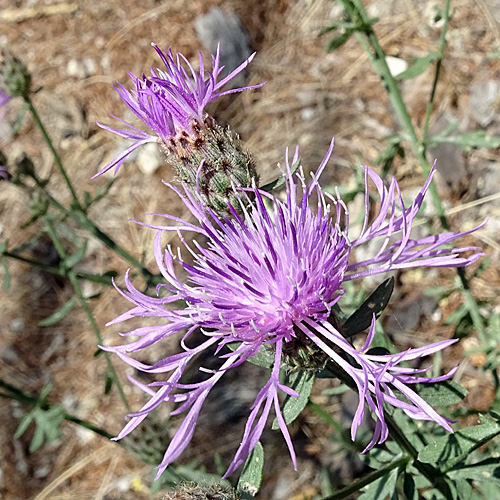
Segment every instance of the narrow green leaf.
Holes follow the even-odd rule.
[[[418,500],[418,491],[415,485],[415,482],[412,475],[406,472],[404,473],[403,488],[403,489],[405,496],[407,500]]]
[[[113,378],[108,375],[105,381],[104,394],[108,394],[110,392],[113,385]]]
[[[307,405],[313,386],[315,378],[314,372],[310,371],[297,371],[289,374],[287,382],[287,385],[296,391],[299,395],[299,397],[287,396],[283,404],[282,411],[285,422],[288,425],[295,420],[305,407]],[[279,428],[278,420],[275,418],[271,428],[275,430]]]
[[[51,315],[43,320],[39,321],[38,325],[44,327],[53,325],[57,323],[63,319],[71,310],[74,306],[77,300],[76,296],[74,296],[71,298]]]
[[[458,384],[452,381],[446,381],[444,382],[429,384],[416,384],[414,387],[415,391],[429,404],[432,406],[440,406],[442,407],[458,403],[464,399],[467,395],[468,391]]]
[[[345,32],[333,38],[328,42],[326,47],[326,51],[330,53],[339,48],[347,42],[353,34],[354,30],[350,29],[346,29]]]
[[[82,260],[85,255],[87,247],[87,240],[85,240],[83,244],[78,249],[75,253],[64,260],[64,264],[67,269],[72,269],[76,264]]]
[[[35,429],[35,432],[31,442],[29,448],[30,453],[34,453],[36,451],[43,445],[44,441],[44,434],[43,429],[42,427],[37,425]]]
[[[477,481],[493,481],[500,485],[500,463],[498,458],[489,458],[477,463],[463,466],[459,468],[455,468],[448,473],[448,476],[452,479],[458,478],[463,479],[469,479]]]
[[[472,488],[468,481],[464,480],[457,480],[459,481],[455,481],[458,497],[461,500],[472,500],[475,496],[473,492]]]
[[[351,29],[351,30],[356,28],[356,26],[353,22],[345,21],[333,21],[331,25],[328,27],[323,29],[318,33],[318,37],[319,37],[338,29]]]
[[[93,355],[94,358],[99,356],[103,355],[105,351],[101,350],[103,349],[98,348],[98,350],[97,348]]]
[[[59,406],[54,406],[47,410],[44,410],[40,408],[36,408],[33,412],[34,416],[35,416],[36,428],[34,436],[30,444],[29,451],[34,452],[40,448],[45,442],[51,442],[60,438],[60,426],[64,418],[64,410]]]
[[[343,335],[348,338],[357,334],[365,330],[370,327],[374,313],[377,318],[387,305],[394,289],[394,278],[392,277],[384,281],[345,322],[342,326]]]
[[[85,208],[86,209],[87,209],[91,206],[92,202],[92,198],[91,194],[87,191],[85,191],[84,194],[84,200],[83,204]]]
[[[449,468],[467,457],[470,452],[486,443],[491,439],[500,434],[500,424],[493,421],[486,421],[485,423],[464,429],[452,434],[447,435],[436,439],[422,449],[419,453],[418,458],[420,462],[435,464]]]
[[[25,432],[29,426],[30,424],[34,419],[34,415],[30,412],[22,418],[20,422],[18,427],[15,432],[14,437],[16,439],[20,438]]]
[[[487,136],[485,130],[477,130],[479,131],[468,132],[468,133],[450,136],[446,135],[440,135],[432,137],[430,141],[431,145],[442,143],[456,144],[465,149],[476,148],[496,148],[500,147],[500,137],[496,136]]]
[[[438,53],[431,52],[425,56],[416,58],[412,64],[403,72],[393,77],[399,81],[413,78],[423,73],[437,57]]]
[[[286,178],[288,174],[286,171],[284,174],[273,181],[259,188],[260,189],[267,192],[270,192],[279,188],[285,184]],[[291,171],[291,175],[295,174],[298,169],[300,165],[300,159],[292,164]]]
[[[237,489],[238,497],[242,500],[251,500],[256,495],[260,488],[262,480],[264,463],[264,449],[259,441],[244,464],[243,470],[238,482]]]
[[[267,369],[271,368],[274,362],[274,356],[267,350],[265,346],[262,346],[258,352],[252,357],[248,358],[248,362]],[[226,344],[228,348],[234,351],[239,347],[240,343],[238,342]]]
[[[388,495],[392,496],[394,492],[396,487],[396,483],[398,475],[398,469],[392,469],[390,473],[383,476],[368,485],[363,489],[363,493],[358,498],[358,500],[380,500],[385,499]]]

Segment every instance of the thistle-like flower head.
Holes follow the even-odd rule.
[[[234,206],[239,203],[233,187],[249,187],[258,179],[253,159],[242,147],[238,136],[219,126],[205,110],[207,104],[226,94],[257,88],[264,84],[222,91],[232,78],[246,68],[253,58],[255,53],[227,76],[219,80],[223,68],[220,64],[220,49],[212,58],[212,71],[206,70],[202,55],[199,56],[199,72],[195,70],[181,53],[174,57],[170,47],[166,55],[155,44],[154,46],[165,66],[165,70],[151,68],[150,76],[130,76],[135,88],[130,91],[120,84],[115,87],[121,98],[133,113],[137,116],[153,131],[154,135],[142,131],[119,118],[129,129],[117,129],[98,124],[103,128],[123,137],[133,140],[133,144],[97,173],[94,178],[114,167],[116,173],[126,157],[137,148],[146,143],[157,142],[167,160],[175,169],[180,180],[207,205],[217,212],[225,212],[228,202]]]
[[[273,408],[295,466],[293,445],[280,407],[280,393],[297,397],[296,392],[281,382],[279,375],[292,344],[312,345],[340,368],[358,389],[359,405],[351,427],[354,439],[367,405],[377,424],[367,449],[387,439],[388,431],[384,415],[384,403],[400,408],[415,419],[432,420],[451,432],[450,422],[440,415],[411,388],[411,384],[444,380],[452,375],[453,371],[441,377],[425,378],[421,370],[404,367],[401,363],[431,354],[453,344],[453,339],[396,354],[375,355],[368,352],[376,329],[374,318],[364,346],[356,350],[330,320],[334,305],[342,298],[344,282],[370,275],[419,266],[456,267],[472,263],[482,255],[475,247],[452,247],[445,246],[467,233],[443,233],[413,241],[410,237],[412,225],[434,174],[434,169],[411,206],[405,207],[395,179],[386,187],[375,171],[365,168],[366,203],[364,224],[360,235],[350,240],[348,211],[339,196],[327,196],[321,189],[318,180],[332,153],[332,147],[308,184],[301,170],[293,176],[287,157],[285,201],[257,188],[239,190],[243,214],[228,206],[231,217],[221,216],[205,206],[187,189],[181,190],[171,185],[198,222],[193,223],[168,215],[162,215],[176,225],[149,226],[158,229],[154,244],[155,259],[166,282],[158,287],[158,297],[146,296],[134,287],[127,274],[125,278],[126,290],[121,292],[134,306],[110,323],[117,323],[135,317],[155,317],[161,325],[141,327],[125,334],[140,338],[123,346],[104,347],[138,370],[151,373],[170,373],[168,379],[148,385],[130,379],[152,397],[141,410],[133,414],[117,439],[126,436],[154,409],[165,400],[179,405],[171,414],[187,413],[164,455],[158,475],[183,452],[192,437],[200,410],[211,389],[226,373],[264,348],[274,359],[269,379],[258,393],[249,415],[240,445],[226,474],[230,474],[242,465],[258,441]],[[220,359],[220,369],[209,373],[203,382],[184,383],[180,380],[187,365],[202,351],[216,345],[216,354]],[[161,234],[166,231],[193,231],[208,241],[207,245],[183,243],[195,261],[190,265],[172,248],[162,249]],[[154,353],[158,344],[182,332],[179,353],[147,366],[128,355],[150,347]],[[352,248],[380,239],[380,249],[366,261],[352,261]],[[369,180],[373,183],[380,198],[378,213],[370,223]],[[205,333],[205,340],[194,347],[187,346],[189,337],[198,329]],[[178,278],[175,266],[180,266],[189,276],[186,284]],[[185,307],[177,308],[178,301],[183,301]],[[231,343],[233,350],[223,349]],[[404,402],[397,394],[405,395]]]

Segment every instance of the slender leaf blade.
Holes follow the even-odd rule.
[[[260,442],[258,442],[250,454],[244,465],[242,473],[238,482],[237,489],[238,497],[242,500],[251,500],[256,495],[260,488],[263,476],[264,458],[264,451]]]
[[[43,320],[39,321],[38,325],[44,327],[54,325],[60,321],[71,311],[75,304],[77,299],[76,296],[74,296],[71,298],[59,308],[51,315]]]
[[[296,372],[292,372],[288,377],[288,386],[295,390],[299,394],[299,398],[292,396],[287,396],[283,404],[282,409],[283,417],[287,425],[293,422],[303,410],[307,404],[314,384],[315,376],[313,371],[298,371]],[[271,428],[275,430],[279,428],[278,420],[275,418]]]

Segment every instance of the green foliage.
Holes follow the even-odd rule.
[[[23,417],[13,437],[17,439],[24,434],[32,422],[35,424],[35,432],[29,447],[29,452],[35,452],[46,442],[51,442],[60,438],[60,426],[65,417],[65,413],[62,407],[55,405],[48,408],[45,407],[47,397],[51,389],[51,385],[46,385],[42,390],[36,406],[34,407],[32,411]]]
[[[243,470],[238,482],[237,489],[238,497],[242,500],[251,500],[257,493],[260,488],[263,476],[264,458],[264,451],[260,442],[258,442],[246,461],[243,467]]]
[[[458,403],[464,399],[467,395],[468,391],[458,384],[452,381],[445,381],[440,383],[428,384],[415,384],[414,389],[426,402],[432,406],[444,407]]]
[[[380,500],[385,499],[388,495],[392,499],[395,493],[396,483],[398,476],[398,469],[393,469],[392,471],[366,486],[363,490],[363,492],[358,498],[358,500]]]
[[[414,62],[404,71],[393,77],[398,81],[415,78],[417,76],[423,73],[437,58],[439,54],[431,52],[425,56],[415,58]]]
[[[443,468],[448,469],[454,465],[465,460],[470,453],[500,434],[500,424],[493,420],[487,420],[483,418],[483,424],[463,429],[434,440],[419,452],[418,460],[424,463],[435,464]]]
[[[299,394],[299,397],[287,396],[282,406],[282,411],[285,422],[288,425],[296,419],[308,403],[310,394],[311,394],[315,378],[314,372],[310,371],[295,371],[288,375],[286,384],[293,389]],[[279,428],[277,419],[275,418],[272,427],[275,430]]]
[[[101,200],[106,196],[117,179],[117,177],[110,180],[105,184],[97,187],[97,188],[93,197],[87,190],[84,194],[84,202],[82,207],[85,212],[93,205],[97,203]]]
[[[51,326],[59,322],[66,317],[73,308],[77,301],[77,297],[73,296],[53,313],[48,317],[38,322],[38,325],[44,327]]]
[[[260,189],[267,192],[270,192],[277,189],[281,187],[285,184],[288,173],[286,172],[281,176],[265,185],[259,188]],[[291,169],[291,175],[295,174],[299,168],[301,164],[300,158],[294,163],[292,164]]]
[[[348,338],[357,334],[369,328],[373,320],[374,315],[378,318],[387,305],[394,289],[394,278],[392,277],[384,281],[342,325],[342,331],[345,337]]]
[[[402,146],[404,138],[401,134],[392,134],[384,139],[388,142],[388,146],[379,154],[374,163],[382,166],[382,177],[384,178],[391,168],[396,157],[405,158],[405,152]]]
[[[478,130],[462,134],[449,136],[449,135],[442,134],[434,136],[429,140],[429,146],[432,147],[440,143],[455,144],[468,151],[474,148],[496,148],[500,147],[500,137],[494,136],[488,136],[484,130]]]

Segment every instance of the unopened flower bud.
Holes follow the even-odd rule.
[[[229,129],[224,129],[218,125],[212,117],[206,114],[202,124],[196,118],[192,118],[189,131],[183,128],[179,129],[176,135],[160,142],[161,149],[165,152],[168,162],[174,166],[181,181],[196,195],[200,197],[203,203],[217,213],[225,213],[229,202],[235,208],[239,207],[241,199],[234,188],[245,187],[252,187],[252,182],[257,183],[258,178],[254,162],[249,153],[243,150],[238,136],[231,133]]]
[[[0,52],[0,91],[3,91],[8,97],[28,97],[31,92],[31,76],[26,66],[15,56],[9,51],[2,49]]]

